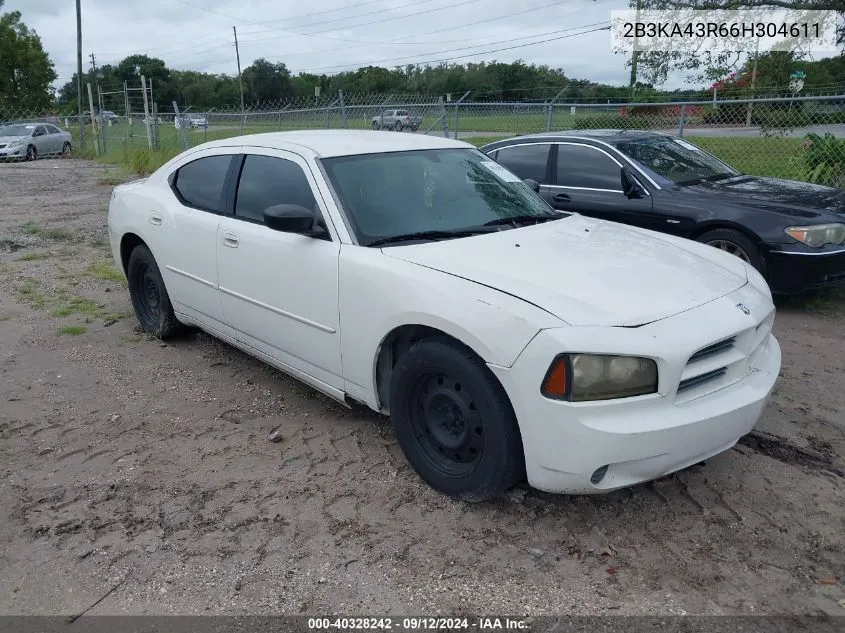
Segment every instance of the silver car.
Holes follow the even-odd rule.
[[[68,155],[72,150],[71,134],[51,124],[39,123],[19,123],[17,124],[6,124],[0,128],[0,159],[6,159],[11,158],[27,160],[34,160],[40,156],[61,155]]]

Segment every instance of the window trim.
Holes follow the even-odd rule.
[[[552,155],[553,146],[557,144],[553,141],[546,141],[541,141],[526,143],[517,143],[504,146],[494,149],[496,157],[491,157],[497,162],[499,162],[499,151],[515,147],[541,145],[549,145],[546,160],[546,168],[543,180],[539,185],[548,187],[554,173]],[[503,164],[503,166],[510,170],[510,168]],[[555,160],[556,158],[556,150],[555,152]]]
[[[181,164],[167,176],[167,181],[173,194],[181,205],[188,208],[220,216],[226,216],[230,215],[227,195],[229,188],[236,160],[240,155],[236,153],[231,154],[227,153],[219,154],[214,153],[199,157]],[[187,201],[178,190],[178,177],[181,170],[185,167],[201,160],[218,157],[228,157],[230,162],[226,174],[224,178],[220,196],[222,210],[220,211],[210,209],[192,204]]]
[[[554,174],[555,184],[549,186],[550,188],[561,189],[589,191],[624,194],[623,189],[610,189],[590,187],[577,187],[557,184],[557,168],[559,151],[558,146],[563,145],[571,145],[585,147],[601,153],[608,157],[618,166],[620,170],[627,165],[623,164],[620,160],[609,152],[602,148],[591,145],[589,143],[565,141],[557,141],[553,143],[556,146],[553,158],[553,168],[552,173]],[[645,187],[636,174],[632,174],[636,181],[649,197],[652,193]]]

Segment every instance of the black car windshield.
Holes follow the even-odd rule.
[[[29,136],[36,126],[34,125],[24,125],[9,125],[0,127],[0,136]]]
[[[322,163],[356,233],[360,244],[367,245],[394,237],[430,232],[489,232],[494,229],[486,223],[494,222],[499,231],[508,229],[507,218],[515,218],[511,227],[536,217],[538,222],[568,216],[553,209],[520,179],[478,150],[455,148],[365,154],[323,159]]]
[[[655,136],[620,142],[615,145],[623,154],[659,175],[679,185],[693,184],[699,182],[717,180],[740,175],[738,172],[698,147],[680,138],[664,136]]]

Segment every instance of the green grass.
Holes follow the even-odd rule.
[[[33,307],[43,307],[46,302],[46,298],[40,291],[41,281],[34,278],[26,278],[18,289],[18,296],[21,301]]]
[[[0,313],[0,322],[2,322],[10,320],[11,317],[7,314],[3,313]]]
[[[19,229],[23,234],[32,236],[38,234],[43,230],[40,224],[34,221],[30,220],[21,225],[20,225]]]
[[[126,284],[125,279],[122,273],[114,267],[110,261],[102,261],[100,262],[92,262],[85,271],[87,275],[100,280],[117,283]],[[105,258],[112,259],[108,253]]]
[[[822,316],[835,317],[845,314],[845,290],[836,287],[807,292],[800,295],[780,297],[776,298],[777,309],[792,309],[804,312],[817,314]]]
[[[18,227],[20,232],[26,235],[43,237],[43,238],[54,241],[71,241],[74,237],[72,232],[65,228],[61,227],[46,228],[37,222],[29,220]]]
[[[57,329],[57,335],[62,335],[77,336],[86,333],[87,329],[82,326],[62,326]]]
[[[50,253],[38,252],[29,252],[17,259],[20,261],[35,261],[47,259],[50,257]]]

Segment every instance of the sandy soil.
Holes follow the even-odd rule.
[[[201,332],[167,344],[138,335],[124,282],[115,274],[106,243],[106,211],[110,190],[105,167],[77,160],[45,160],[32,164],[0,164],[0,508],[0,614],[68,614],[80,612],[118,585],[90,614],[427,613],[593,614],[604,613],[845,613],[845,371],[845,310],[832,293],[782,305],[774,328],[784,350],[784,372],[759,428],[732,450],[676,477],[598,498],[556,497],[518,488],[496,502],[471,506],[444,498],[422,484],[401,456],[387,421],[367,412],[348,410]],[[282,442],[268,442],[268,433],[279,428]]]

